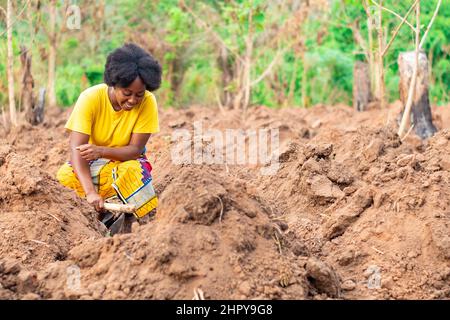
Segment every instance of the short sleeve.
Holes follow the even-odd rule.
[[[64,128],[74,131],[86,134],[91,136],[91,131],[93,120],[93,106],[95,103],[92,96],[87,95],[83,92],[79,97],[69,118]]]
[[[153,94],[149,92],[149,94],[143,102],[138,118],[134,127],[132,131],[134,133],[156,133],[160,131],[159,126],[158,110],[156,100]]]

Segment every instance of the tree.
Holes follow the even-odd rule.
[[[365,0],[364,4],[369,20],[369,39],[371,44],[372,35],[371,33],[374,26],[377,33],[378,45],[376,53],[376,60],[372,54],[370,60],[372,64],[371,70],[375,75],[371,78],[375,80],[374,93],[377,98],[380,102],[381,107],[384,108],[387,102],[385,82],[385,75],[384,58],[402,26],[406,23],[409,26],[414,30],[411,24],[407,22],[407,18],[416,6],[419,0],[416,0],[404,16],[403,18],[395,12],[383,6],[383,1],[381,0],[378,3],[373,0],[370,1],[377,7],[377,12],[374,16],[368,9],[368,5],[367,0]],[[382,15],[383,10],[388,12],[398,17],[401,21],[393,32],[393,34],[389,42],[384,46]],[[372,50],[372,45],[370,45],[370,50]]]
[[[353,76],[354,80],[353,89],[353,108],[357,111],[362,111],[366,110],[368,105],[372,101],[371,92],[371,84],[370,79],[369,64],[361,61],[356,61],[354,67],[354,72]]]
[[[27,119],[31,119],[30,115],[32,111],[34,104],[34,94],[33,96],[34,81],[31,70],[32,62],[32,57],[30,52],[25,46],[21,46],[20,56],[20,60],[22,65],[22,80],[21,101],[21,105],[25,113]]]
[[[438,0],[435,11],[432,18],[427,27],[427,28],[421,40],[420,37],[420,0],[416,4],[416,17],[415,40],[415,46],[414,65],[411,77],[409,83],[409,87],[402,118],[398,132],[399,137],[403,137],[410,121],[411,110],[414,106],[416,110],[415,113],[414,121],[418,121],[419,118],[427,122],[420,130],[419,133],[424,132],[421,135],[422,138],[426,138],[433,134],[436,130],[431,122],[431,114],[428,96],[428,82],[421,90],[417,90],[417,81],[420,68],[419,59],[420,51],[424,44],[429,31],[438,13],[442,0]],[[426,64],[423,73],[428,73],[428,68]],[[427,75],[423,76],[423,78],[428,79]],[[408,59],[403,59],[399,61],[404,61]],[[425,94],[427,97],[422,98]],[[403,85],[404,88],[407,85]]]
[[[383,110],[386,106],[386,99],[385,80],[384,61],[383,57],[383,53],[384,47],[383,49],[384,41],[383,37],[382,18],[382,6],[383,0],[380,0],[378,7],[378,14],[377,12],[378,17],[376,27],[377,37],[378,41],[378,45],[377,56],[375,60],[375,69],[377,72],[377,79],[378,89],[376,93],[377,97],[380,102],[380,105]]]
[[[14,80],[14,72],[13,70],[14,60],[12,42],[12,31],[13,27],[12,22],[13,10],[12,1],[8,0],[7,3],[6,17],[7,39],[7,62],[8,84],[9,105],[10,119],[13,126],[17,125],[16,107],[15,103]]]
[[[57,43],[56,20],[56,0],[49,0],[49,30],[47,34],[49,42],[48,68],[48,86],[47,84],[48,101],[49,107],[53,108],[57,106],[55,85],[56,79],[56,69],[57,47]]]
[[[246,0],[237,2],[219,3],[214,6],[208,6],[202,2],[202,11],[207,12],[211,19],[207,21],[196,13],[201,10],[195,10],[182,1],[182,6],[193,18],[198,27],[207,32],[216,46],[219,65],[222,75],[222,82],[224,93],[222,100],[229,108],[246,110],[250,103],[253,88],[272,73],[284,55],[288,51],[301,40],[297,36],[300,32],[300,26],[308,15],[309,1],[299,6],[296,1],[285,1],[272,3],[256,0]],[[276,22],[269,20],[266,12],[272,12],[277,11]],[[261,68],[261,61],[266,61],[270,57],[265,66]],[[290,10],[293,6],[297,8],[294,12]],[[259,49],[264,46],[264,50]]]

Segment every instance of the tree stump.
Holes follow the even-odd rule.
[[[44,110],[45,104],[46,90],[45,88],[41,88],[39,92],[38,103],[34,104],[30,114],[30,117],[28,121],[33,125],[36,125],[43,122],[44,118]]]
[[[32,60],[30,52],[25,46],[21,46],[20,58],[22,66],[23,71],[22,80],[22,90],[21,95],[22,107],[24,111],[25,115],[25,119],[32,125],[36,125],[42,122],[44,117],[45,93],[45,89],[41,89],[39,97],[37,104],[36,101],[35,96],[33,91],[34,87],[34,81],[31,70]]]
[[[432,121],[432,117],[429,99],[429,77],[428,60],[426,55],[422,50],[419,54],[419,60],[417,78],[411,111],[411,124],[414,124],[415,133],[422,139],[430,138],[437,130]],[[409,88],[414,69],[415,59],[415,52],[413,51],[401,53],[399,56],[398,61],[400,75],[399,90],[401,100],[404,106],[407,100]]]
[[[371,94],[371,87],[369,67],[367,63],[360,61],[356,61],[354,67],[353,76],[354,80],[353,87],[353,105],[354,109],[358,111],[362,111],[366,110],[369,103],[372,99]]]
[[[32,63],[31,55],[29,51],[25,46],[21,46],[20,55],[20,59],[22,67],[22,81],[21,100],[22,108],[24,111],[27,121],[31,123],[30,119],[31,117],[32,109],[35,103],[34,98],[33,90],[34,86],[34,80],[31,71],[31,61]]]

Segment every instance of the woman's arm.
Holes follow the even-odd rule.
[[[101,211],[103,208],[103,200],[101,196],[97,193],[94,187],[91,176],[89,165],[87,160],[83,159],[79,150],[79,147],[88,143],[89,139],[89,135],[73,131],[72,131],[70,135],[70,160],[75,173],[83,188],[85,192],[87,201],[95,207],[96,211]]]
[[[80,154],[83,159],[88,160],[94,160],[100,158],[105,158],[118,161],[122,161],[135,160],[141,155],[143,150],[151,135],[152,134],[133,133],[130,140],[129,145],[122,147],[107,147],[97,146],[90,144],[86,144],[79,146]]]

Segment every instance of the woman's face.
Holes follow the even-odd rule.
[[[140,104],[144,97],[146,88],[144,84],[138,76],[129,86],[125,88],[117,87],[114,88],[114,92],[116,100],[121,108],[126,111],[129,111]]]

